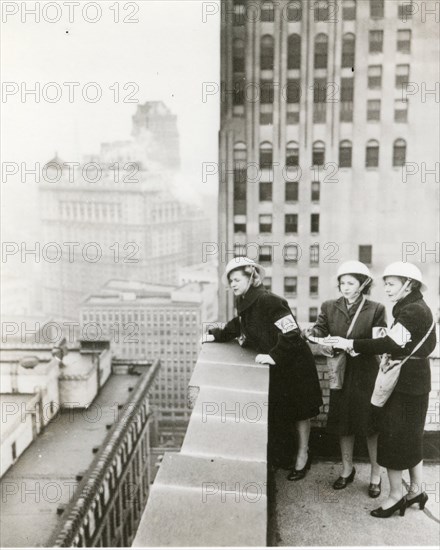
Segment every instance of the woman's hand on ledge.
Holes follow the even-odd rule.
[[[275,365],[275,362],[270,355],[266,354],[258,354],[255,359],[255,362],[260,364],[264,364]]]
[[[210,342],[214,342],[215,340],[215,339],[214,335],[210,334],[203,334],[200,343],[202,344]]]

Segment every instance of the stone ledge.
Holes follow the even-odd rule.
[[[166,454],[155,480],[133,544],[139,547],[166,547],[170,546],[215,547],[266,546],[267,540],[267,413],[269,366],[254,364],[255,353],[243,349],[235,342],[222,344],[214,343],[204,345],[189,385],[189,398],[194,407],[181,452]]]

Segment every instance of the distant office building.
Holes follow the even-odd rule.
[[[152,480],[152,472],[150,451],[151,413],[148,396],[160,366],[159,362],[138,361],[134,366],[130,360],[125,365],[119,360],[107,383],[102,387],[88,410],[61,411],[2,478],[3,500],[0,512],[2,525],[0,540],[3,547],[111,547],[130,546],[148,497]],[[28,518],[17,526],[16,517]]]
[[[180,287],[150,284],[141,282],[112,280],[102,287],[101,291],[90,296],[83,302],[81,310],[81,325],[85,331],[88,324],[91,331],[94,325],[100,337],[110,338],[116,357],[147,358],[160,358],[162,367],[152,392],[151,403],[157,407],[161,424],[180,422],[185,426],[190,413],[187,403],[187,386],[199,352],[203,323],[216,320],[216,286],[208,283],[188,283]]]
[[[42,286],[42,305],[44,313],[76,319],[81,300],[112,278],[138,279],[166,284],[177,284],[177,267],[201,262],[202,241],[210,239],[212,222],[209,215],[192,204],[177,200],[172,190],[178,183],[179,152],[176,118],[162,102],[152,102],[139,106],[133,118],[133,139],[102,144],[100,155],[88,157],[80,166],[66,163],[57,155],[45,165],[39,188],[42,230],[42,242],[37,253],[43,269]]]
[[[219,239],[228,256],[221,254],[220,273],[231,256],[245,253],[267,267],[266,287],[286,296],[300,321],[315,321],[321,301],[337,294],[335,275],[339,262],[355,258],[369,265],[377,277],[388,263],[402,259],[420,264],[429,288],[426,296],[433,310],[438,308],[439,206],[438,121],[439,117],[438,86],[439,75],[438,2],[366,0],[306,1],[297,0],[265,1],[224,0],[221,4],[221,75],[222,87],[220,145]],[[222,291],[219,311],[224,319],[232,315],[232,303]],[[373,291],[377,298],[383,298],[380,282]]]

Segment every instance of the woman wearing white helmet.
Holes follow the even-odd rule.
[[[322,404],[321,391],[314,358],[309,348],[302,338],[299,328],[286,300],[266,290],[262,284],[265,269],[248,258],[240,257],[230,261],[226,267],[222,282],[231,288],[234,293],[238,315],[222,328],[211,329],[205,340],[223,342],[237,338],[240,344],[258,351],[255,362],[270,365],[269,385],[268,436],[268,460],[271,465],[292,470],[290,479],[298,480],[304,477],[311,464],[311,457],[308,453],[308,445],[310,430],[310,418],[319,414],[319,408]],[[298,433],[298,450],[295,463],[291,462],[294,455],[294,444],[293,429],[295,425]]]
[[[339,436],[342,459],[342,471],[340,476],[333,484],[334,489],[341,490],[353,481],[356,471],[353,465],[353,453],[355,436],[366,437],[371,465],[370,484],[368,492],[371,498],[379,497],[381,491],[380,468],[376,461],[377,449],[377,432],[372,414],[370,402],[378,370],[378,361],[373,354],[368,353],[354,357],[347,355],[345,359],[345,373],[341,389],[331,389],[327,425],[327,432]],[[324,302],[318,319],[314,326],[305,331],[305,336],[332,337],[337,336],[346,337],[348,332],[356,338],[372,338],[373,327],[386,327],[385,310],[383,305],[366,299],[365,295],[369,292],[372,280],[368,266],[358,261],[347,261],[340,266],[337,272],[338,288],[342,296],[338,299]]]
[[[403,516],[407,507],[417,503],[422,510],[428,498],[422,487],[423,434],[428,404],[430,385],[430,368],[429,357],[436,345],[435,325],[432,314],[424,300],[421,291],[425,289],[420,271],[415,265],[397,261],[386,268],[383,275],[386,295],[395,303],[392,314],[394,321],[386,336],[374,339],[340,339],[332,345],[339,348],[363,354],[390,354],[392,360],[402,363],[399,377],[392,393],[379,413],[378,463],[387,468],[391,492],[380,508],[373,510],[371,516],[384,518],[389,517],[398,509]],[[408,469],[411,481],[408,494],[402,498],[402,471]]]

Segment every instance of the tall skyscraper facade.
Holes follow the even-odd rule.
[[[231,256],[246,254],[267,267],[266,287],[286,296],[300,321],[315,321],[321,302],[337,294],[335,273],[340,262],[355,258],[369,265],[374,275],[379,276],[386,264],[400,259],[420,264],[428,285],[427,302],[438,312],[439,278],[439,140],[437,127],[439,114],[438,63],[438,2],[366,0],[290,0],[245,2],[241,0],[222,1],[221,44],[221,103],[219,225],[220,273]],[[220,314],[225,318],[232,316],[232,302],[225,292],[220,293]],[[373,291],[376,298],[383,299],[380,282]]]

